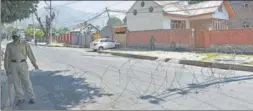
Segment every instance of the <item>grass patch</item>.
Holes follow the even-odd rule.
[[[218,54],[216,53],[203,53],[205,54],[201,54],[199,55],[204,56],[206,57],[201,60],[202,62],[208,60],[209,60],[218,56]]]
[[[233,54],[218,53],[202,53],[199,55],[204,56],[206,57],[201,60],[202,62],[213,59],[216,57],[221,56],[228,56]]]
[[[218,53],[200,53],[201,56],[205,56],[204,57],[201,61],[202,62],[209,60],[215,59],[216,57],[221,56],[229,56],[244,57],[251,57],[249,58],[253,57],[253,55],[249,55],[237,54],[234,55],[234,54]],[[250,62],[246,64],[252,64],[253,66],[253,61]]]
[[[253,61],[249,62],[246,64],[253,65]]]

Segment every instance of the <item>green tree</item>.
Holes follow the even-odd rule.
[[[35,36],[40,38],[44,37],[44,35],[43,31],[39,29],[40,30],[36,30],[35,35]]]
[[[62,34],[70,31],[70,29],[66,27],[62,27],[64,28],[54,29],[54,31],[56,34],[58,36]]]
[[[29,25],[25,30],[25,34],[31,37],[33,37],[34,33],[34,29],[33,29],[32,25]],[[44,37],[44,34],[42,30],[40,29],[35,29],[35,36],[39,38],[40,38]]]
[[[39,22],[40,28],[43,32],[44,34],[45,37],[46,35],[47,43],[48,44],[50,44],[52,42],[50,38],[50,32],[49,34],[50,30],[50,23],[52,23],[52,21],[53,21],[55,17],[55,13],[53,11],[51,15],[46,15],[45,18],[45,25],[39,16],[37,12],[35,12],[35,15],[38,22]]]
[[[107,22],[107,26],[115,26],[123,24],[122,23],[122,22],[119,18],[115,17],[111,17]]]
[[[16,28],[12,26],[8,26],[6,29],[6,32],[9,34],[11,34],[12,31],[16,30]]]
[[[2,23],[12,23],[18,20],[22,20],[30,17],[30,14],[34,13],[35,11],[36,13],[37,6],[39,2],[39,0],[26,1],[22,0],[18,1],[12,0],[14,1],[10,0],[2,0],[2,4],[1,7],[2,5],[1,15]]]

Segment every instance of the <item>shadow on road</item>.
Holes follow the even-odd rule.
[[[150,103],[154,104],[158,104],[167,100],[166,98],[170,97],[175,96],[175,98],[169,100],[171,100],[176,99],[185,95],[189,94],[193,94],[193,93],[197,94],[200,93],[196,90],[193,89],[204,89],[211,86],[218,85],[225,83],[237,82],[238,81],[251,80],[253,79],[253,75],[247,75],[245,76],[240,76],[228,77],[218,81],[214,81],[202,83],[194,84],[188,84],[188,87],[182,88],[172,88],[165,91],[161,93],[154,95],[144,95],[140,96],[140,99],[145,100],[149,100]]]
[[[75,78],[72,76],[67,76],[61,75],[59,74],[64,74],[65,70],[60,70],[58,71],[46,71],[34,72],[30,72],[31,76],[31,80],[37,97],[36,96],[37,103],[33,105],[26,105],[25,104],[24,109],[35,109],[33,110],[50,109],[65,110],[74,106],[82,104],[95,103],[95,97],[110,96],[112,96],[112,94],[105,94],[101,93],[101,89],[93,87],[89,84],[87,83],[85,78]]]

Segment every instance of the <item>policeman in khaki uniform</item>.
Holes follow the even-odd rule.
[[[28,65],[26,61],[27,57],[28,57],[35,68],[35,69],[39,69],[36,63],[36,60],[31,49],[30,45],[25,42],[21,41],[20,40],[20,36],[19,36],[16,34],[15,34],[11,37],[13,38],[13,42],[7,44],[4,60],[4,66],[7,75],[11,75],[11,76],[13,80],[16,94],[17,103],[15,104],[17,105],[21,104],[25,102],[24,96],[24,92],[22,88],[23,85],[26,90],[27,90],[29,99],[29,104],[33,104],[37,101],[35,101],[35,96],[32,85],[30,80],[28,68]]]

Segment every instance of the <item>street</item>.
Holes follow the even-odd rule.
[[[32,47],[41,71],[34,71],[32,66],[30,63],[30,71],[32,83],[37,97],[36,96],[37,103],[33,105],[30,105],[26,102],[23,108],[27,110],[54,110],[67,109],[71,110],[90,109],[96,110],[101,109],[137,109],[135,110],[146,109],[160,110],[179,109],[191,110],[196,109],[224,109],[228,110],[243,109],[253,109],[252,85],[253,81],[253,74],[249,72],[243,72],[228,70],[223,70],[180,65],[173,61],[167,63],[158,61],[153,61],[133,59],[114,56],[107,54],[99,54],[88,49],[64,48],[37,46],[39,47]]]
[[[0,13],[5,16],[0,16],[1,26],[0,30],[1,60],[0,64],[1,70],[0,80],[1,86],[1,110],[253,110],[253,36],[253,14],[253,2],[243,0],[239,1],[192,0],[158,1],[84,1],[55,1],[51,0],[37,1],[8,1],[0,0]],[[25,103],[23,103],[23,96],[21,88],[25,88]],[[32,86],[36,96],[34,101],[33,91]],[[28,55],[31,59],[26,58]]]

